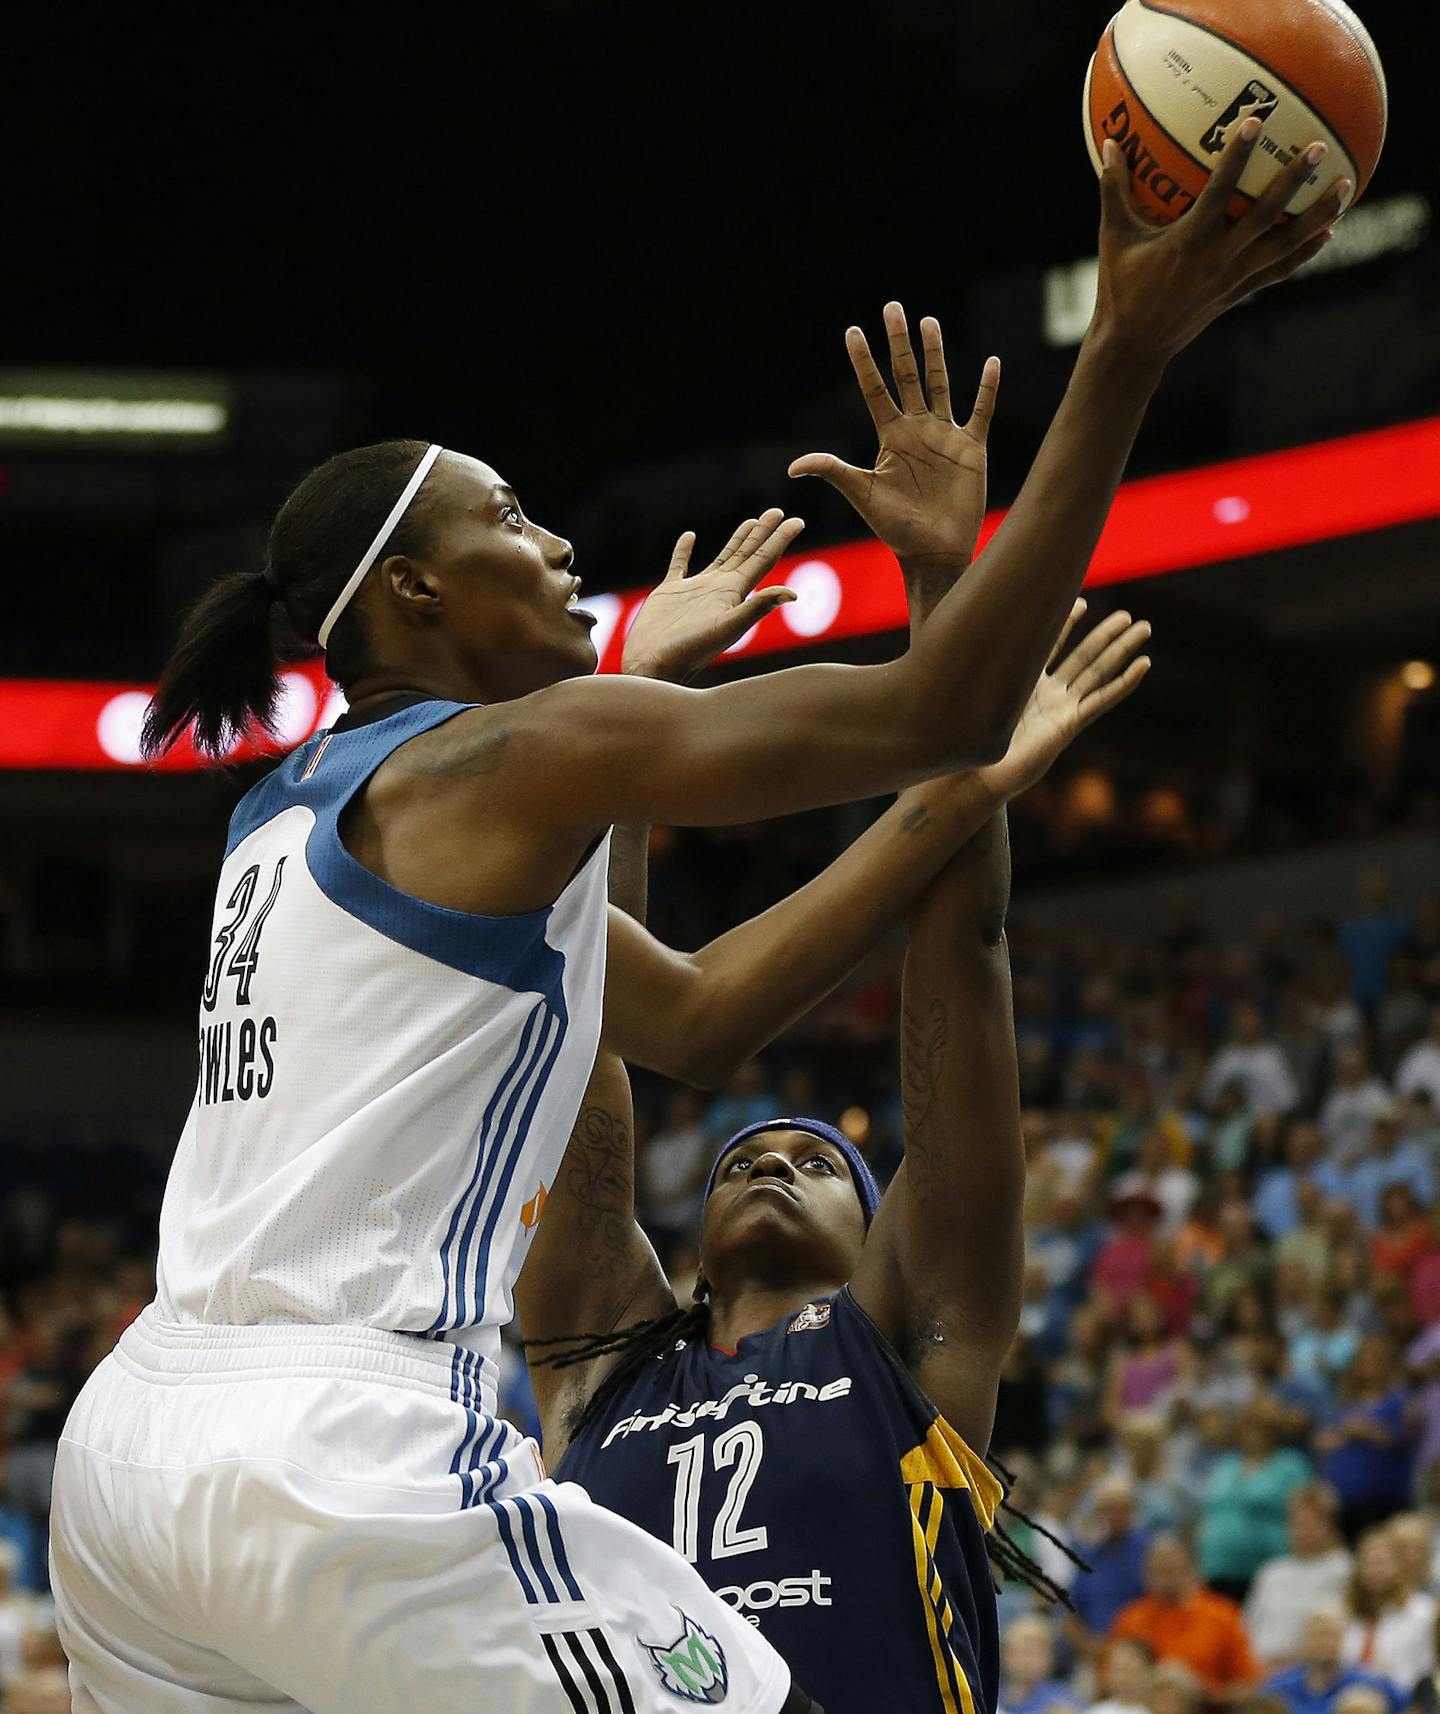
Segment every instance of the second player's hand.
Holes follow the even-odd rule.
[[[1127,612],[1116,612],[1099,623],[1066,654],[1064,650],[1075,625],[1086,611],[1086,602],[1077,600],[1050,662],[1025,707],[1004,758],[980,772],[1002,801],[1008,801],[1037,782],[1079,733],[1130,695],[1138,686],[1151,665],[1149,657],[1139,653],[1152,634],[1149,622],[1135,622]]]
[[[1324,144],[1312,144],[1285,167],[1245,213],[1231,222],[1227,210],[1263,127],[1251,118],[1235,131],[1192,209],[1169,226],[1159,227],[1142,220],[1131,198],[1126,164],[1119,146],[1108,139],[1103,147],[1099,288],[1092,334],[1146,362],[1162,366],[1224,311],[1260,289],[1283,280],[1322,250],[1352,188],[1349,179],[1338,179],[1305,213],[1288,220],[1283,213],[1324,154]]]
[[[624,674],[686,684],[770,611],[797,598],[782,585],[756,589],[802,531],[804,522],[775,508],[740,524],[718,557],[706,567],[692,573],[688,567],[695,542],[694,531],[681,534],[665,578],[648,596],[625,639],[621,663]]]
[[[905,563],[932,560],[963,567],[971,559],[986,504],[986,440],[999,382],[999,359],[986,361],[971,416],[963,425],[954,421],[940,326],[931,316],[920,321],[925,363],[923,380],[911,343],[905,312],[893,301],[884,310],[896,399],[881,375],[861,328],[851,327],[846,334],[847,350],[877,432],[880,445],[873,470],[852,466],[830,453],[809,453],[789,465],[791,477],[815,475],[830,483],[849,501],[875,535]]]

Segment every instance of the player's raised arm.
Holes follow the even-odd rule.
[[[1260,129],[1250,124],[1237,130],[1191,213],[1163,230],[1147,226],[1134,211],[1119,150],[1108,144],[1102,191],[1100,294],[1069,388],[1014,507],[982,558],[939,603],[923,633],[900,662],[872,668],[804,667],[702,692],[611,682],[561,684],[533,699],[515,730],[516,740],[563,771],[568,738],[578,737],[584,763],[571,769],[551,813],[601,821],[615,817],[683,822],[738,820],[853,797],[996,757],[1004,748],[1083,577],[1148,401],[1169,360],[1226,308],[1292,272],[1321,248],[1350,188],[1341,180],[1304,215],[1282,224],[1282,212],[1314,165],[1308,151],[1282,172],[1248,212],[1232,224],[1224,212]],[[938,326],[924,327],[927,373],[922,375],[898,304],[885,313],[895,393],[886,386],[857,329],[846,340],[880,438],[876,467],[861,471],[820,453],[797,460],[791,471],[820,474],[840,490],[897,554],[944,570],[951,530],[947,452],[965,432],[953,423]],[[787,545],[793,525],[771,517],[772,541]]]
[[[912,911],[902,989],[901,1068],[905,1155],[872,1226],[851,1284],[855,1297],[908,1360],[922,1386],[972,1447],[983,1452],[990,1439],[999,1374],[1017,1326],[1023,1265],[1021,1214],[1025,1174],[1008,954],[1004,930],[1011,881],[1006,821],[1002,810],[955,856]],[[1099,625],[1045,675],[1016,736],[1047,765],[1073,737],[1137,686],[1149,662],[1134,653],[1149,631],[1118,613]]]

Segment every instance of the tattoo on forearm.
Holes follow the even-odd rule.
[[[936,1111],[937,1088],[943,1067],[950,1029],[948,1009],[942,1000],[935,999],[923,1011],[906,1006],[902,1019],[902,1102],[905,1133],[905,1156],[911,1194],[922,1204],[936,1192],[941,1166],[940,1116]]]
[[[929,822],[929,812],[927,806],[921,802],[914,805],[904,812],[900,823],[902,831],[908,834],[918,831]]]
[[[567,1153],[564,1180],[565,1191],[577,1207],[579,1230],[588,1239],[597,1240],[594,1267],[595,1277],[614,1276],[624,1271],[629,1259],[633,1220],[633,1141],[628,1124],[621,1117],[597,1106],[587,1106],[580,1112]]]

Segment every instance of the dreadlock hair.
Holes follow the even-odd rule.
[[[693,1305],[603,1333],[559,1336],[520,1342],[527,1355],[544,1347],[558,1347],[532,1359],[536,1364],[561,1369],[619,1353],[619,1361],[589,1399],[571,1426],[572,1438],[603,1415],[648,1362],[673,1356],[681,1346],[706,1335],[709,1318],[708,1289],[702,1275],[697,1281]],[[1074,1610],[1068,1591],[1052,1580],[996,1517],[985,1543],[991,1566],[1002,1578],[1023,1584],[1048,1602]],[[986,1462],[998,1478],[1003,1490],[999,1509],[1051,1543],[1083,1572],[1093,1568],[1071,1547],[1009,1500],[1016,1478],[996,1457],[988,1456]]]
[[[562,1369],[619,1353],[619,1361],[588,1400],[572,1426],[572,1437],[603,1415],[611,1403],[651,1360],[674,1355],[680,1346],[706,1336],[709,1320],[708,1286],[701,1275],[696,1282],[694,1300],[689,1308],[676,1307],[667,1313],[604,1333],[556,1336],[544,1339],[520,1341],[527,1354],[542,1347],[566,1347],[534,1358],[535,1364]]]
[[[391,440],[339,453],[310,472],[284,501],[270,529],[264,568],[225,574],[189,609],[145,719],[141,747],[147,759],[163,754],[189,726],[200,752],[217,762],[252,723],[272,733],[280,688],[276,662],[315,651],[319,627],[428,447],[415,440]],[[337,619],[326,649],[327,671],[343,687],[366,668],[368,640],[356,602]],[[382,555],[419,552],[426,537],[432,493],[423,486],[381,551]]]
[[[986,1541],[987,1554],[993,1568],[1004,1578],[1022,1583],[1049,1603],[1075,1610],[1067,1590],[1052,1580],[997,1518]],[[1015,1477],[995,1455],[987,1455],[985,1461],[1002,1485],[1000,1508],[1023,1525],[1049,1542],[1082,1571],[1089,1573],[1093,1567],[1061,1539],[1011,1502],[1010,1495],[1015,1484]]]

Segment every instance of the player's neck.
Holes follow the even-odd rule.
[[[707,1336],[709,1343],[727,1351],[735,1351],[743,1338],[768,1329],[787,1312],[800,1310],[809,1302],[831,1295],[838,1289],[837,1282],[816,1280],[776,1285],[767,1283],[743,1286],[728,1293],[722,1302],[712,1298]]]

